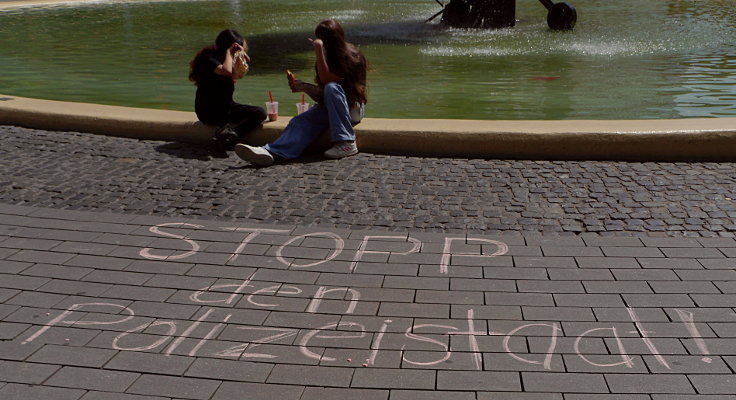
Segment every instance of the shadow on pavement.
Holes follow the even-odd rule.
[[[184,159],[194,159],[202,161],[209,161],[212,159],[217,159],[228,158],[228,154],[213,144],[208,144],[198,145],[179,142],[171,142],[154,147],[156,151],[163,154]]]

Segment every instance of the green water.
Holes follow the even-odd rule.
[[[578,24],[572,32],[552,32],[545,26],[546,9],[536,0],[517,0],[517,27],[503,30],[453,30],[423,21],[440,9],[433,0],[246,0],[144,2],[138,1],[22,8],[0,11],[0,93],[7,95],[131,106],[192,111],[195,87],[187,80],[188,64],[198,49],[211,43],[221,28],[233,27],[247,37],[251,48],[251,71],[236,87],[236,101],[263,105],[270,89],[281,104],[281,115],[293,115],[301,95],[289,92],[283,70],[289,68],[305,81],[313,78],[313,57],[308,40],[320,19],[335,18],[345,26],[349,40],[359,45],[370,61],[368,116],[394,118],[531,119],[626,119],[736,116],[736,10],[733,0],[569,0],[578,9]]]

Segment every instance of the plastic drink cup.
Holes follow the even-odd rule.
[[[267,113],[269,121],[276,121],[278,117],[278,104],[280,104],[276,101],[277,102],[266,102],[266,105]]]
[[[306,103],[298,102],[300,103],[296,103],[297,115],[302,113],[308,110],[310,107],[309,103],[304,102]]]

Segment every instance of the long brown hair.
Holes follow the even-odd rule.
[[[348,105],[351,106],[357,102],[367,104],[366,81],[367,83],[367,62],[362,52],[354,45],[345,41],[344,30],[338,22],[330,19],[321,22],[315,29],[315,36],[323,41],[327,64],[331,71],[344,79],[341,85],[345,88]],[[319,83],[319,76],[317,80]]]

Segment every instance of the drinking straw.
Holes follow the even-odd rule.
[[[272,93],[270,90],[268,91],[270,102],[272,103],[274,102],[273,99]]]
[[[301,103],[304,104],[305,102],[304,92],[303,94],[302,92],[302,98]]]

